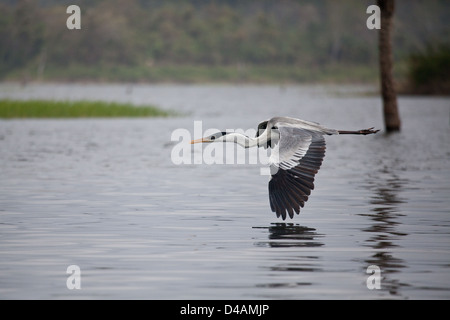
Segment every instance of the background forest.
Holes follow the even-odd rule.
[[[235,0],[217,1],[186,0],[180,1],[101,0],[79,1],[33,1],[29,0],[13,1],[2,0],[0,4],[0,80],[37,80],[154,81],[234,81],[277,82],[353,81],[376,82],[378,75],[377,31],[366,28],[366,7],[376,1],[347,0],[343,1],[327,0],[239,1]],[[449,22],[450,4],[449,0],[397,0],[393,44],[397,78],[404,78],[412,58],[427,50],[448,47],[450,36]],[[67,14],[66,9],[72,3],[81,7],[81,30],[68,30],[66,26]]]

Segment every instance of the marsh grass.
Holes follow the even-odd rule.
[[[172,115],[171,113],[157,108],[153,106],[135,106],[131,104],[123,103],[116,103],[97,101],[62,101],[30,100],[23,101],[15,100],[0,100],[0,118],[90,118],[94,117],[98,118],[123,117],[164,117]]]

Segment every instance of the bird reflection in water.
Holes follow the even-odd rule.
[[[292,223],[273,223],[267,227],[252,227],[255,229],[268,229],[268,241],[260,241],[255,243],[255,246],[262,247],[279,248],[298,247],[296,248],[320,247],[325,245],[317,239],[323,236],[317,233],[316,229]],[[269,266],[270,271],[280,275],[286,272],[298,272],[299,276],[295,277],[296,281],[287,282],[285,281],[279,282],[275,281],[270,283],[258,284],[257,287],[264,288],[290,288],[304,286],[309,286],[313,284],[308,275],[311,272],[322,271],[319,257],[311,252],[305,252],[302,254],[290,252],[283,258],[279,257],[274,265]]]
[[[260,246],[281,247],[318,247],[323,246],[322,242],[317,241],[317,238],[323,237],[315,231],[316,229],[307,227],[292,223],[273,223],[267,227],[252,227],[258,229],[268,229],[269,232],[268,241],[260,241],[254,245]]]

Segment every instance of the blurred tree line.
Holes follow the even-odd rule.
[[[343,1],[327,0],[240,1],[234,0],[213,1],[191,0],[156,0],[152,1],[130,0],[42,1],[24,0],[15,1],[0,0],[0,78],[21,70],[34,70],[33,75],[41,76],[49,69],[67,69],[80,66],[91,68],[115,66],[147,68],[169,65],[210,66],[226,66],[269,65],[310,68],[326,65],[360,65],[378,67],[377,32],[366,28],[366,8],[375,1],[347,0]],[[430,42],[450,39],[448,17],[450,13],[450,0],[413,1],[409,0],[398,0],[395,22],[394,51],[396,60],[405,59],[410,52],[423,48]],[[78,4],[81,9],[81,30],[68,30],[66,26],[67,14],[66,9],[69,4]]]
[[[404,92],[416,94],[450,94],[450,44],[437,44],[433,46],[429,45],[426,49],[418,53],[414,53],[410,55],[409,60],[408,81],[406,85],[402,88]]]

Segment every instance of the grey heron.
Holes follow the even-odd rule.
[[[271,149],[269,161],[271,178],[269,182],[269,198],[271,210],[284,220],[288,216],[293,219],[294,213],[299,214],[314,187],[314,179],[323,161],[326,147],[324,135],[352,134],[359,135],[373,134],[379,131],[372,128],[355,131],[349,131],[330,129],[317,123],[288,117],[274,117],[268,120],[260,122],[257,129],[256,137],[252,138],[236,132],[219,132],[203,138],[191,141],[191,143],[230,142],[237,143],[245,148],[254,147],[262,147]]]

